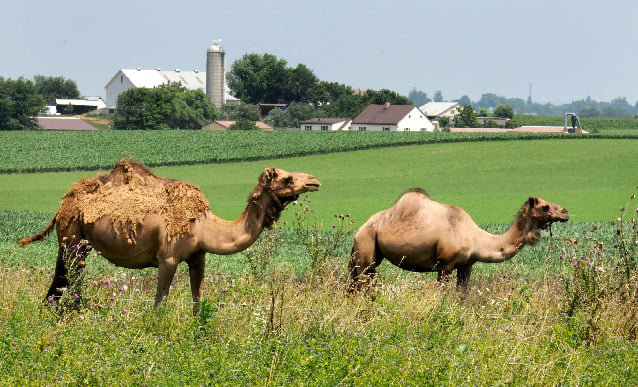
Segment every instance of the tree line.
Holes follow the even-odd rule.
[[[633,105],[629,104],[625,97],[618,97],[609,102],[597,101],[590,98],[575,100],[569,103],[565,104],[554,105],[549,103],[541,104],[532,102],[529,98],[527,101],[521,98],[508,98],[492,93],[484,93],[479,100],[473,101],[466,95],[452,101],[460,103],[462,105],[471,105],[478,109],[484,108],[490,110],[500,105],[507,105],[512,107],[516,114],[532,114],[546,116],[561,116],[567,112],[573,112],[582,117],[624,117],[638,115],[638,101]],[[444,101],[443,95],[440,90],[435,92],[432,98],[429,98],[425,92],[413,88],[409,93],[408,97],[415,105],[420,106],[432,101],[437,102]]]
[[[80,93],[75,81],[67,79],[61,76],[55,77],[36,75],[32,81],[21,77],[15,80],[5,78],[0,76],[0,130],[13,130],[38,129],[36,118],[48,104],[54,104],[56,98],[76,99],[80,97]]]
[[[262,120],[276,128],[299,127],[301,121],[314,117],[353,118],[370,104],[413,104],[419,106],[431,101],[445,101],[442,92],[437,90],[430,99],[425,92],[413,88],[407,97],[389,89],[375,90],[356,90],[345,84],[320,80],[309,67],[301,64],[291,68],[285,60],[268,53],[262,55],[251,52],[234,62],[227,74],[227,83],[235,97],[241,100],[241,104],[215,107],[202,90],[188,90],[178,83],[161,85],[152,89],[141,88],[128,90],[119,95],[112,129],[198,129],[216,119],[234,120],[238,122],[233,129],[255,129],[254,121]],[[576,112],[582,117],[614,117],[638,114],[638,102],[632,106],[622,97],[609,102],[599,102],[588,98],[563,105],[539,104],[517,98],[507,98],[491,93],[484,93],[478,101],[472,101],[465,95],[455,101],[468,108],[463,108],[455,121],[455,126],[475,126],[477,111],[479,116],[489,114],[495,117],[513,118],[513,114],[561,115],[566,112]],[[75,82],[61,77],[48,77],[37,75],[32,81],[21,77],[16,80],[0,78],[0,130],[37,129],[36,116],[57,98],[79,98],[80,94]],[[281,103],[287,105],[285,109],[275,108],[263,117],[259,106],[264,103]]]

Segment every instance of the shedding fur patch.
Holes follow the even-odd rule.
[[[209,204],[198,187],[181,181],[157,177],[145,166],[133,160],[122,160],[108,174],[100,174],[93,178],[84,178],[74,183],[70,191],[63,196],[56,220],[65,229],[71,222],[78,221],[86,223],[94,223],[102,217],[110,217],[115,231],[120,235],[124,235],[131,244],[135,243],[136,231],[142,224],[145,217],[150,214],[158,214],[165,222],[169,240],[183,236],[188,232],[190,221],[203,215],[209,210]]]

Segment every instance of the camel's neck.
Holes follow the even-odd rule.
[[[533,223],[533,222],[523,215],[519,215],[516,220],[509,230],[500,235],[494,235],[482,230],[476,237],[474,242],[475,250],[473,256],[477,261],[486,262],[501,262],[509,259],[513,257],[527,244],[534,244],[538,242],[540,238],[540,230]]]
[[[242,214],[235,221],[228,221],[220,218],[209,212],[204,218],[199,221],[198,228],[198,236],[200,247],[204,250],[216,254],[226,255],[236,253],[244,250],[253,244],[257,239],[265,227],[272,223],[272,221],[277,219],[283,207],[278,201],[276,202],[270,194],[266,193],[259,198],[250,201]]]

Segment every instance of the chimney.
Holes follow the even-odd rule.
[[[390,105],[390,102],[385,102],[385,109],[389,109]]]

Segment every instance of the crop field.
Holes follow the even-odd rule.
[[[278,153],[269,137],[232,137],[242,150],[230,151],[216,164],[202,155],[219,145],[201,145],[209,134],[160,132],[154,134],[99,132],[101,137],[24,135],[32,143],[21,148],[22,155],[0,155],[0,234],[0,385],[46,384],[223,385],[577,385],[588,384],[631,385],[638,383],[638,275],[637,216],[638,139],[613,136],[594,138],[499,138],[495,141],[461,137],[427,137],[412,144],[398,137],[397,143],[357,143],[356,134],[341,137],[297,132],[316,151]],[[164,308],[152,309],[157,269],[129,270],[115,267],[94,253],[87,258],[87,270],[78,280],[83,292],[52,306],[43,301],[55,264],[55,237],[20,248],[15,241],[44,227],[73,181],[109,168],[119,157],[133,157],[151,164],[158,175],[183,179],[201,187],[216,214],[230,220],[241,213],[262,169],[269,165],[311,173],[322,181],[321,190],[303,196],[286,210],[280,222],[247,251],[229,256],[208,255],[203,308],[200,314],[192,317],[187,266],[180,266]],[[534,194],[568,207],[572,219],[543,232],[541,244],[523,249],[513,260],[500,264],[476,264],[467,293],[456,289],[453,282],[439,284],[435,274],[402,272],[387,262],[381,265],[377,282],[368,295],[347,295],[349,251],[353,233],[372,213],[390,206],[406,188],[423,187],[437,200],[462,206],[489,232],[504,233],[524,199]],[[55,152],[54,148],[69,151],[69,158]],[[89,156],[91,146],[100,150]],[[193,152],[175,150],[196,147]]]

